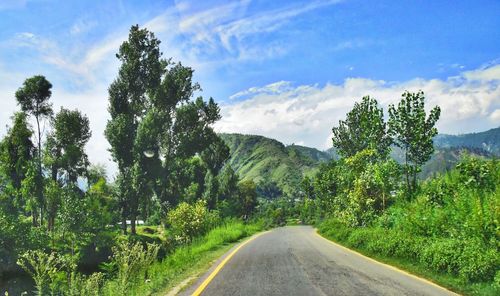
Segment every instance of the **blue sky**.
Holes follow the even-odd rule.
[[[94,1],[8,0],[0,3],[0,123],[4,126],[16,108],[13,94],[25,78],[35,74],[44,74],[54,85],[53,105],[80,109],[89,115],[94,136],[88,147],[91,160],[110,164],[107,143],[102,134],[107,118],[107,88],[116,75],[119,65],[114,55],[133,23],[151,29],[162,42],[163,55],[195,68],[195,79],[202,85],[204,97],[212,96],[221,104],[223,119],[215,126],[218,131],[260,134],[276,138],[288,144],[297,143],[324,149],[328,147],[331,128],[363,95],[373,95],[385,106],[397,101],[402,91],[422,89],[426,92],[429,106],[439,104],[444,111],[438,127],[444,133],[460,133],[484,130],[500,126],[500,1],[275,1],[152,1]]]

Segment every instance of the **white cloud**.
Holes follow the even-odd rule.
[[[471,71],[464,72],[464,77],[467,79],[471,80],[490,81],[499,81],[500,79],[500,65],[496,65],[496,66],[489,67],[484,69],[480,69]]]
[[[253,87],[236,93],[230,96],[230,99],[234,99],[248,96],[249,95],[260,93],[259,94],[265,93],[270,94],[278,94],[291,89],[291,83],[287,81],[277,81],[279,82],[272,83],[267,85],[263,87]]]
[[[489,116],[489,118],[492,122],[500,125],[500,109],[497,109],[493,111]]]
[[[426,95],[426,107],[430,108],[436,105],[441,107],[441,118],[437,126],[440,132],[456,134],[483,130],[497,126],[500,121],[500,76],[494,73],[499,66],[493,66],[488,68],[465,72],[459,77],[451,77],[445,80],[431,79],[433,80],[418,79],[397,83],[391,83],[361,78],[349,78],[339,85],[328,83],[321,87],[317,85],[304,85],[292,87],[290,83],[283,81],[261,87],[255,87],[239,92],[235,96],[250,96],[247,100],[227,104],[222,106],[223,119],[215,125],[219,132],[233,132],[264,135],[278,139],[286,143],[297,143],[302,141],[307,145],[324,149],[331,146],[331,128],[339,122],[352,107],[354,103],[366,95],[374,96],[387,111],[388,105],[397,103],[405,90],[414,91],[423,90]],[[283,91],[270,91],[278,86],[287,86]]]

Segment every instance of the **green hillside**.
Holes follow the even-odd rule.
[[[441,134],[435,137],[434,141],[436,148],[449,148],[456,147],[477,148],[482,149],[496,156],[500,156],[500,127],[481,132],[459,135],[451,135]]]
[[[313,148],[296,145],[286,146],[277,140],[255,135],[229,134],[219,134],[230,148],[231,154],[229,163],[243,180],[252,180],[258,184],[275,183],[284,193],[293,193],[295,187],[305,175],[313,175],[319,164],[339,157],[334,148],[323,151]],[[500,156],[500,128],[484,132],[457,136],[445,135],[438,135],[435,139],[436,150],[431,159],[422,168],[421,179],[425,179],[433,175],[446,172],[454,167],[464,153],[488,158]],[[399,148],[394,147],[391,152],[391,156],[401,164],[404,160],[404,154]]]
[[[243,180],[252,180],[258,184],[260,183],[273,182],[286,193],[292,193],[295,185],[299,183],[305,174],[312,173],[317,167],[319,163],[328,161],[331,158],[329,154],[313,148],[295,145],[286,146],[279,141],[261,136],[252,135],[230,134],[220,134],[222,138],[230,148],[231,156],[229,163]]]

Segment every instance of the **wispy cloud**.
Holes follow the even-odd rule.
[[[238,1],[188,15],[183,15],[179,23],[179,28],[181,32],[189,37],[187,47],[193,51],[199,53],[203,52],[204,55],[210,52],[217,54],[225,53],[236,59],[242,59],[246,60],[268,58],[285,53],[284,47],[276,43],[270,44],[271,50],[269,50],[269,44],[251,44],[247,39],[256,35],[274,32],[284,27],[290,20],[308,12],[338,3],[339,1],[314,1],[299,5],[291,5],[278,9],[262,11],[248,15],[246,13],[250,1]]]
[[[230,99],[235,99],[244,97],[248,97],[249,95],[262,94],[271,94],[276,95],[292,89],[291,84],[291,82],[287,81],[277,81],[279,82],[272,83],[262,87],[252,87],[246,90],[241,91],[234,94],[230,96]]]
[[[97,21],[83,18],[78,20],[71,26],[70,30],[70,34],[73,35],[77,35],[85,33],[91,30],[97,26]]]
[[[389,104],[397,103],[405,90],[413,91],[422,90],[426,93],[426,104],[428,108],[438,105],[442,108],[442,114],[438,126],[441,132],[452,133],[462,133],[482,130],[500,125],[500,64],[486,68],[465,72],[457,77],[451,77],[445,80],[433,79],[417,79],[396,83],[360,78],[348,78],[341,84],[327,84],[321,87],[317,85],[302,85],[294,87],[286,81],[282,81],[261,87],[251,87],[232,96],[237,97],[248,96],[246,100],[222,106],[223,119],[215,126],[222,132],[234,132],[266,135],[290,143],[302,141],[306,144],[320,148],[331,147],[330,134],[331,128],[341,119],[343,119],[354,103],[366,95],[374,96],[386,109]]]

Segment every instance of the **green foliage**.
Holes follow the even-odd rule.
[[[208,211],[205,201],[199,199],[195,204],[191,205],[185,202],[181,203],[173,210],[168,213],[167,220],[177,241],[181,243],[186,243],[191,241],[195,237],[204,234],[212,227],[216,225],[218,218],[218,213]]]
[[[3,174],[8,177],[8,179],[15,190],[19,190],[21,186],[21,183],[26,176],[29,166],[29,162],[33,159],[34,147],[31,138],[33,133],[29,125],[27,117],[24,113],[15,113],[12,119],[13,123],[11,128],[9,128],[5,137],[0,143],[0,168]],[[17,202],[22,205],[22,201],[18,200]]]
[[[482,190],[487,192],[495,189],[498,184],[498,177],[500,177],[498,171],[498,165],[497,161],[487,161],[477,158],[467,156],[457,165],[460,175],[460,180],[465,186],[470,188]]]
[[[43,195],[42,150],[42,136],[40,126],[41,120],[50,117],[52,114],[52,106],[48,101],[52,93],[51,92],[52,84],[43,76],[37,75],[25,80],[22,87],[17,90],[15,95],[18,103],[21,107],[22,111],[35,117],[37,125],[38,144],[37,157],[38,168],[37,181],[32,183],[36,188],[36,190],[32,191],[37,197],[37,205],[40,210],[41,217],[43,220],[43,213],[44,199]],[[32,206],[32,220],[34,225],[38,226],[38,211]],[[41,224],[44,221],[40,221]]]
[[[383,256],[399,258],[419,263],[423,266],[436,272],[447,273],[459,278],[464,283],[493,282],[500,263],[499,248],[500,235],[499,237],[500,182],[500,164],[495,160],[489,161],[466,156],[456,168],[447,174],[425,182],[420,193],[410,202],[401,199],[377,216],[371,217],[373,223],[361,228],[336,214],[319,224],[320,233],[353,247]],[[354,185],[354,193],[364,197],[372,196],[368,191],[374,184],[363,179],[369,177],[362,175],[361,179],[357,179]],[[358,182],[362,182],[362,190],[358,192]],[[365,209],[360,217],[370,212]],[[377,174],[368,170],[370,176]]]
[[[47,222],[48,220],[47,226],[48,230],[52,231],[54,230],[55,222],[58,210],[61,206],[62,200],[63,190],[57,182],[53,180],[49,180],[45,185],[45,196],[46,200],[47,218]]]
[[[237,220],[226,220],[224,223],[211,230],[203,236],[197,238],[190,244],[181,246],[177,248],[168,256],[161,261],[155,263],[149,267],[147,271],[149,281],[138,281],[125,292],[121,294],[122,290],[117,279],[106,282],[101,294],[105,295],[142,295],[146,294],[159,293],[163,294],[166,286],[173,287],[202,267],[203,268],[222,254],[220,250],[224,248],[228,244],[233,243],[262,229],[262,223],[257,223],[247,224]]]
[[[253,181],[247,180],[249,181],[243,181],[238,184],[238,194],[234,203],[234,207],[236,211],[236,215],[245,219],[248,219],[254,210],[257,204],[257,198],[256,185]]]
[[[192,81],[193,70],[178,63],[163,59],[159,47],[160,42],[152,32],[132,25],[128,40],[121,45],[117,56],[122,63],[117,78],[109,87],[109,96],[111,120],[107,124],[105,135],[111,145],[111,152],[114,160],[118,163],[121,179],[127,181],[119,182],[120,206],[123,221],[128,217],[132,220],[132,233],[135,233],[135,221],[139,214],[139,208],[148,209],[152,203],[152,195],[157,198],[164,214],[180,202],[180,195],[184,193],[197,198],[202,184],[189,179],[189,174],[175,173],[185,171],[183,165],[197,154],[203,160],[205,169],[210,173],[210,179],[207,183],[206,199],[212,209],[216,204],[217,182],[215,178],[228,156],[228,149],[215,133],[210,125],[220,119],[220,109],[212,98],[205,102],[202,97],[192,99],[194,92],[201,90],[200,86]]]
[[[51,171],[51,176],[53,180],[57,180],[59,175],[64,175],[66,183],[71,183],[76,184],[78,177],[86,176],[87,170],[89,163],[87,155],[84,150],[86,143],[90,140],[91,134],[88,118],[79,111],[62,108],[56,115],[53,121],[53,131],[48,137],[46,145],[46,153],[45,160]]]
[[[16,91],[16,98],[23,112],[29,113],[33,115],[37,118],[45,116],[50,116],[52,113],[52,106],[48,101],[52,93],[51,91],[52,85],[44,76],[38,75],[25,80],[23,86]]]
[[[389,105],[389,133],[394,139],[394,144],[404,150],[405,154],[405,170],[407,186],[410,195],[416,192],[417,180],[417,174],[423,164],[429,160],[434,150],[433,139],[438,133],[435,125],[440,116],[440,108],[437,106],[433,108],[427,117],[425,110],[424,95],[422,91],[415,93],[411,93],[407,91],[402,96],[397,108],[393,105]]]
[[[31,275],[35,283],[38,295],[47,295],[50,289],[52,295],[57,289],[57,283],[58,273],[66,266],[66,262],[63,258],[58,256],[54,253],[47,254],[42,251],[37,250],[33,251],[30,250],[20,256],[17,262],[18,265],[22,267],[25,271]]]
[[[125,295],[133,285],[143,282],[146,278],[149,267],[156,261],[159,248],[159,245],[151,244],[147,244],[147,248],[143,248],[142,244],[136,243],[131,244],[127,242],[122,242],[113,248],[113,254],[112,261],[117,270],[117,275],[116,288],[119,295]]]
[[[74,275],[71,286],[69,288],[67,295],[74,296],[98,296],[102,295],[102,287],[104,283],[104,273],[97,272],[88,276],[84,276],[79,274]]]
[[[347,117],[345,121],[339,120],[339,126],[332,129],[333,135],[333,146],[337,149],[338,153],[344,157],[351,157],[366,149],[370,149],[377,150],[377,156],[386,157],[389,151],[389,147],[392,142],[391,138],[386,134],[386,124],[383,118],[383,109],[378,107],[378,103],[375,99],[365,96],[360,103],[355,103],[353,109],[347,113]]]

